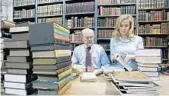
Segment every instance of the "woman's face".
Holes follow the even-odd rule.
[[[121,35],[126,36],[127,32],[129,32],[130,28],[130,24],[129,20],[123,20],[120,25],[120,26],[119,30]]]

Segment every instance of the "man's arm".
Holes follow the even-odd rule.
[[[101,68],[103,67],[107,68],[105,67],[110,67],[110,62],[108,57],[104,49],[101,47],[101,61],[100,59],[101,63]]]
[[[79,63],[78,60],[76,48],[75,48],[73,52],[72,59],[71,57],[72,64],[78,64]]]

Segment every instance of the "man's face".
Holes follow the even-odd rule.
[[[83,41],[87,47],[91,47],[93,45],[94,41],[94,32],[91,31],[83,33],[82,37],[83,35]]]

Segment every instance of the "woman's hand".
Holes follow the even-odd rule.
[[[112,57],[113,60],[117,60],[117,58],[121,55],[119,53],[115,53]]]
[[[135,55],[131,55],[127,54],[125,60],[127,62],[130,60],[135,60]]]

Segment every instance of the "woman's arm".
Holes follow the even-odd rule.
[[[112,62],[116,61],[116,58],[121,55],[117,53],[116,54],[115,47],[116,41],[112,38],[110,42],[110,58]]]
[[[139,39],[135,39],[139,41],[138,42],[136,46],[137,46],[137,49],[135,50],[139,50],[144,49],[144,46],[142,37],[138,36],[137,38]],[[130,60],[135,60],[136,58],[136,56],[135,55],[131,55],[127,54],[125,60],[127,62]]]

